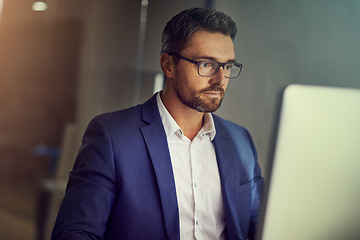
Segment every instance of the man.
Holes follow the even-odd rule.
[[[242,66],[235,61],[233,41],[237,30],[235,24],[227,15],[213,10],[196,8],[181,12],[168,22],[163,32],[160,66],[166,78],[164,89],[143,104],[129,109],[101,115],[93,119],[86,130],[80,150],[69,179],[65,197],[61,206],[53,232],[52,239],[186,239],[252,239],[254,235],[263,181],[257,159],[256,151],[250,135],[244,128],[211,114],[219,108],[230,78],[236,78],[239,74]]]

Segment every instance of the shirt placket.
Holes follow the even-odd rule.
[[[197,156],[197,149],[200,139],[196,138],[191,142],[190,147],[190,157],[192,169],[192,185],[194,201],[194,234],[196,239],[201,239],[200,233],[201,233],[202,226],[201,213],[202,206],[201,191],[200,192],[201,186],[199,176],[199,163],[198,165],[199,160]]]

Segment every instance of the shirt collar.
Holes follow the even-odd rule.
[[[203,136],[207,134],[209,134],[211,142],[213,140],[216,134],[216,131],[214,121],[211,113],[205,113],[204,116],[204,121],[202,129],[200,131],[201,136]]]
[[[162,101],[160,96],[160,92],[158,92],[156,98],[159,111],[165,131],[167,138],[176,133],[177,134],[183,135],[181,128],[179,126],[167,110]],[[211,142],[213,140],[216,134],[215,124],[214,123],[213,118],[211,113],[205,113],[204,115],[204,119],[203,126],[199,132],[198,136],[199,135],[202,137],[207,134],[209,134]]]

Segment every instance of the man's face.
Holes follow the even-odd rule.
[[[224,76],[223,68],[221,66],[217,74],[211,77],[204,77],[199,75],[197,71],[197,65],[190,63],[179,58],[176,68],[176,76],[174,80],[174,89],[180,101],[187,106],[200,112],[214,112],[220,107],[229,79]],[[214,60],[223,63],[231,60],[235,60],[233,43],[230,37],[219,33],[212,33],[204,31],[198,31],[191,37],[183,50],[179,54],[183,56],[197,61],[204,60]]]

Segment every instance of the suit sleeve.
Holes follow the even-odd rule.
[[[102,239],[104,234],[111,209],[116,195],[118,191],[116,181],[112,141],[110,135],[109,131],[104,121],[97,117],[91,121],[84,135],[82,145],[75,161],[73,169],[70,174],[65,196],[61,205],[53,231],[51,239],[55,240],[72,239]]]

